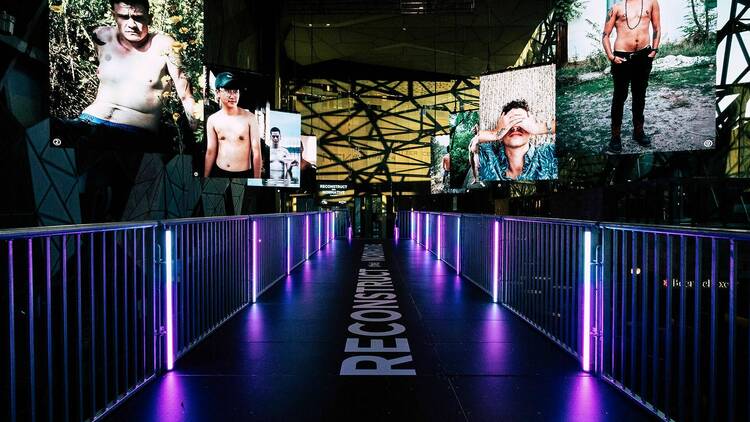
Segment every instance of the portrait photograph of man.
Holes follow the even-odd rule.
[[[607,154],[632,154],[713,148],[715,137],[715,98],[716,4],[697,0],[590,0],[574,4],[568,17],[567,36],[560,39],[567,55],[561,59],[566,63],[558,69],[557,92],[559,147],[560,152],[586,155]]]
[[[203,21],[202,1],[177,2],[172,0],[85,1],[77,0],[62,2],[52,0],[50,4],[50,62],[51,114],[54,119],[52,138],[54,146],[106,147],[152,151],[179,150],[179,145],[191,142],[203,116],[202,85]]]
[[[496,74],[481,76],[480,81],[480,96],[479,125],[473,128],[467,151],[467,159],[469,166],[465,188],[485,187],[487,181],[524,181],[553,180],[558,178],[558,168],[555,150],[555,94],[553,89],[555,77],[555,66],[550,64],[506,71]]]
[[[268,150],[268,175],[263,185],[289,187],[299,187],[300,183],[301,141],[301,114],[270,110],[268,114],[268,134],[265,138],[265,145]]]
[[[217,75],[214,82],[215,92],[221,108],[206,119],[206,146],[203,176],[208,177],[241,178],[260,178],[262,169],[261,146],[259,126],[256,114],[248,110],[238,106],[241,92],[237,78],[230,72],[224,72]]]
[[[49,0],[49,32],[50,142],[53,147],[75,147],[75,168],[78,177],[82,220],[86,222],[117,221],[131,199],[131,191],[145,162],[154,167],[164,158],[181,153],[202,136],[203,124],[203,0],[110,0]],[[146,153],[164,154],[160,159],[143,159]]]

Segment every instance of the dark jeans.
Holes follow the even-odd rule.
[[[623,116],[624,103],[627,98],[629,84],[632,95],[632,109],[634,134],[642,134],[644,125],[644,112],[646,91],[653,61],[648,55],[652,50],[648,47],[633,53],[615,51],[613,55],[627,59],[623,64],[612,64],[611,69],[614,87],[611,111],[612,138],[619,138]]]

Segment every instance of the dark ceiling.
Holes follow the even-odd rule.
[[[316,65],[328,62],[342,62],[463,76],[476,76],[488,71],[501,70],[515,63],[535,29],[551,11],[553,3],[548,0],[496,0],[474,1],[459,0],[439,1],[379,1],[325,0],[313,1],[291,0],[286,2],[281,22],[283,44],[288,58],[301,66]]]

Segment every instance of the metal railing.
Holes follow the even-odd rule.
[[[8,390],[3,399],[7,413],[3,420],[93,419],[136,390],[155,375],[162,366],[162,354],[158,334],[162,323],[160,274],[155,255],[157,240],[157,222],[144,222],[135,224],[87,225],[41,229],[0,231],[0,249],[4,283],[3,306],[7,306],[2,318],[4,359],[3,378]]]
[[[3,367],[2,420],[98,420],[162,371],[171,369],[176,360],[254,299],[251,292],[261,293],[333,238],[333,213],[296,214],[209,218],[21,229],[0,231],[0,270],[5,281],[0,300],[4,308],[0,315]]]
[[[463,215],[459,217],[461,233],[460,251],[460,274],[478,286],[492,297],[495,297],[497,275],[493,251],[495,235],[493,219],[482,216]]]
[[[440,237],[437,255],[500,303],[521,317],[577,358],[585,371],[592,371],[624,392],[663,420],[748,420],[750,398],[748,349],[750,344],[750,292],[746,286],[750,280],[750,232],[740,231],[614,224],[564,220],[402,211],[398,217],[402,238],[411,238],[426,246]],[[460,226],[460,235],[453,238],[455,226]],[[454,266],[456,254],[460,265]]]
[[[697,230],[674,227],[655,227],[602,223],[603,257],[600,276],[603,281],[602,308],[603,335],[599,344],[601,373],[608,380],[654,411],[665,420],[748,420],[748,291],[747,286],[750,281],[750,232]]]
[[[175,321],[174,355],[175,361],[248,303],[248,288],[251,266],[247,258],[251,246],[247,223],[248,217],[219,217],[207,219],[192,219],[172,220],[163,222],[163,228],[172,234],[173,266],[173,314]]]

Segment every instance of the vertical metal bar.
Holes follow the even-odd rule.
[[[566,226],[560,225],[555,226],[555,239],[554,243],[555,247],[554,278],[554,306],[554,325],[555,337],[562,341],[566,345],[561,332],[561,307],[560,303],[561,293],[562,265],[564,259],[563,257],[565,252],[562,246],[562,233]]]
[[[53,389],[54,383],[53,372],[53,353],[52,320],[52,312],[51,265],[51,239],[48,235],[45,239],[45,262],[46,284],[46,313],[47,319],[46,323],[47,327],[47,364],[48,414],[48,421],[54,420],[53,415],[55,414],[54,409],[54,398]],[[12,267],[12,261],[8,264]]]
[[[128,322],[129,314],[128,300],[129,280],[130,273],[128,263],[128,230],[123,230],[123,245],[122,249],[123,253],[123,272],[124,270],[122,287],[123,325],[124,365],[124,376],[125,390],[126,392],[130,384],[129,371],[129,357],[130,353],[129,346],[130,339]]]
[[[196,258],[200,258],[200,244],[196,235],[197,233],[197,224],[189,224],[189,232],[191,249],[190,260],[190,310],[190,345],[196,337],[196,291],[198,279],[198,275],[196,271]]]
[[[564,248],[565,252],[564,259],[563,291],[562,298],[561,322],[563,329],[563,338],[566,344],[570,346],[571,345],[569,319],[568,317],[570,308],[569,298],[569,294],[571,287],[571,252],[572,240],[571,235],[572,231],[572,227],[566,227],[564,231],[564,240],[565,244]]]
[[[557,225],[553,224],[547,224],[547,236],[545,236],[547,243],[546,247],[547,251],[544,255],[546,277],[544,285],[544,311],[546,316],[547,332],[553,337],[557,337],[553,325],[555,321],[553,312],[554,308],[554,298],[555,290],[553,284],[553,272],[552,259],[555,255],[554,247],[555,231],[557,229]]]
[[[217,274],[215,262],[217,253],[216,242],[216,236],[215,223],[210,223],[208,228],[209,230],[208,234],[209,242],[209,270],[208,274],[216,276]],[[208,314],[208,319],[207,330],[213,327],[215,319],[215,283],[211,283],[211,277],[207,278]]]
[[[612,229],[612,290],[612,307],[611,330],[611,364],[610,373],[613,378],[617,379],[616,366],[617,356],[616,352],[617,348],[616,342],[617,336],[617,321],[619,316],[618,311],[618,298],[617,294],[618,290],[618,274],[617,270],[618,264],[617,260],[620,256],[618,252],[618,244],[617,240],[618,236],[618,231]]]
[[[119,374],[120,370],[119,349],[119,323],[118,288],[119,274],[117,242],[119,231],[113,231],[113,248],[112,252],[113,260],[113,312],[113,330],[114,372],[114,398],[118,398],[120,389]]]
[[[146,368],[146,262],[148,262],[146,259],[146,230],[144,227],[141,231],[141,317],[141,365],[140,370],[142,379],[147,379]]]
[[[661,236],[654,233],[654,245],[653,294],[654,299],[652,319],[653,321],[652,331],[653,341],[652,364],[652,403],[658,407],[659,387],[659,374],[660,370],[659,365],[659,343],[660,338],[659,323],[660,299],[659,295],[660,287],[660,282],[659,278],[660,270],[660,258]]]
[[[30,389],[30,416],[32,421],[36,420],[36,386],[35,343],[35,318],[34,295],[33,256],[33,242],[30,237],[27,241],[27,254],[28,276],[28,316],[29,320],[28,324],[29,328],[29,371],[30,377],[29,381]]]
[[[108,259],[107,250],[107,231],[102,232],[102,267],[102,340],[103,338],[102,345],[103,352],[102,356],[103,360],[102,370],[103,376],[103,384],[102,388],[103,400],[105,404],[109,402],[108,397],[108,375],[109,369],[108,344],[109,340],[108,333],[108,322],[107,311],[108,307],[107,288],[107,263]]]
[[[642,261],[641,265],[642,269],[641,286],[642,299],[641,308],[641,369],[641,397],[645,400],[647,396],[646,393],[647,389],[648,345],[648,285],[649,275],[648,268],[649,264],[648,255],[648,240],[649,234],[645,231],[642,235]]]
[[[68,274],[67,255],[67,236],[63,234],[62,237],[62,248],[61,252],[62,264],[62,287],[63,309],[63,375],[64,395],[63,399],[65,420],[69,421],[69,364],[68,341],[68,305],[67,278]]]
[[[625,340],[627,336],[626,326],[627,316],[627,280],[628,280],[626,268],[627,258],[627,232],[623,231],[620,235],[621,247],[622,255],[619,259],[620,267],[621,287],[620,298],[621,303],[620,318],[620,343],[619,347],[620,379],[624,385],[626,382],[626,355]]]
[[[83,354],[82,333],[82,303],[83,299],[81,290],[82,278],[81,247],[81,233],[76,234],[76,256],[77,278],[76,290],[77,314],[77,344],[78,364],[77,368],[78,376],[78,415],[79,419],[85,419],[83,412],[83,362],[82,358]]]
[[[89,234],[90,245],[89,243],[89,270],[90,274],[89,281],[90,286],[91,328],[90,342],[91,352],[91,362],[90,366],[91,384],[91,416],[95,415],[97,410],[97,404],[96,395],[97,391],[96,386],[96,324],[95,287],[95,263],[94,259],[95,239],[95,233],[93,232]]]
[[[571,345],[579,355],[580,351],[578,339],[581,338],[579,333],[580,327],[578,323],[579,307],[579,299],[583,294],[581,285],[581,281],[583,277],[582,271],[583,263],[583,255],[579,250],[584,247],[583,234],[583,228],[576,226],[574,230],[574,248],[572,249],[574,255],[575,263],[573,274],[572,283],[573,288],[571,291],[571,311],[570,316],[573,335],[574,340]]]
[[[223,222],[220,225],[220,233],[221,235],[219,241],[221,245],[223,245],[221,257],[222,271],[222,281],[220,287],[220,305],[219,309],[220,311],[218,321],[222,321],[227,313],[227,292],[229,277],[228,264],[227,260],[228,256],[227,246],[229,245],[229,241],[226,228],[227,228],[227,223]]]
[[[9,373],[10,413],[11,421],[16,421],[16,371],[15,348],[15,320],[14,316],[15,312],[14,283],[15,283],[14,274],[13,247],[13,239],[7,241],[8,251],[8,302],[9,332]]]
[[[551,311],[550,307],[551,299],[551,293],[550,286],[552,277],[550,264],[552,255],[552,233],[554,227],[550,224],[543,224],[544,232],[544,251],[542,255],[544,278],[542,285],[544,289],[542,292],[542,298],[544,315],[543,319],[545,330],[548,335],[553,335],[553,331],[551,328]]]
[[[157,373],[162,368],[161,361],[161,342],[159,341],[161,320],[160,306],[161,302],[156,300],[160,296],[161,274],[157,272],[157,261],[161,256],[157,257],[154,252],[151,252],[155,254],[151,258],[152,267],[151,271],[152,277],[151,276],[152,323],[153,367],[152,366],[153,373]],[[157,227],[151,227],[151,251],[157,250]]]
[[[146,267],[147,259],[145,242],[146,240],[146,230],[145,228],[141,230],[141,343],[142,347],[141,366],[142,379],[145,380],[147,377],[146,363],[147,349],[146,314]]]
[[[664,384],[665,388],[664,407],[664,413],[667,419],[671,418],[671,396],[672,374],[672,326],[671,322],[672,312],[672,289],[673,285],[672,264],[673,257],[672,250],[672,236],[667,234],[666,241],[666,274],[667,282],[666,301],[665,324],[665,375]]]
[[[631,264],[630,268],[631,276],[631,291],[630,334],[630,383],[631,389],[635,390],[636,375],[636,367],[637,319],[638,314],[637,309],[637,289],[638,285],[637,280],[638,275],[637,270],[639,267],[637,261],[637,245],[638,233],[635,231],[631,231]]]
[[[686,399],[684,386],[686,382],[685,378],[686,372],[685,364],[686,356],[686,308],[687,304],[686,291],[686,258],[687,252],[685,235],[680,235],[680,247],[679,251],[680,261],[680,296],[679,319],[679,326],[678,369],[678,384],[677,403],[685,403]],[[685,405],[679,405],[679,421],[685,421]]]
[[[523,223],[524,229],[524,260],[523,264],[524,272],[524,315],[530,318],[533,298],[530,293],[532,282],[532,278],[531,265],[532,259],[531,255],[533,246],[531,240],[531,232],[532,228],[530,224],[526,222]]]
[[[728,420],[735,421],[735,355],[736,295],[736,275],[735,271],[736,245],[734,239],[729,239],[729,290],[728,335],[728,395],[727,399],[728,411]]]
[[[531,321],[538,327],[541,328],[537,314],[538,309],[537,304],[538,297],[537,292],[538,275],[537,268],[537,264],[538,250],[540,246],[539,242],[537,241],[539,237],[537,233],[540,227],[532,222],[528,222],[529,230],[529,279],[530,299],[529,304],[530,306],[528,316]]]
[[[701,251],[702,241],[702,237],[695,236],[695,274],[694,278],[695,282],[694,292],[693,347],[693,389],[692,404],[693,410],[692,420],[701,420],[700,410],[701,398],[701,370],[701,355],[700,351],[701,345],[701,314],[702,278],[701,263],[702,255]]]

